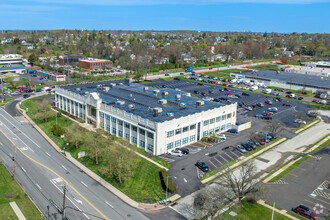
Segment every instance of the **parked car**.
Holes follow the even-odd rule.
[[[257,146],[256,145],[253,141],[248,141],[247,143],[254,149],[256,149]]]
[[[236,149],[242,153],[243,153],[247,152],[245,148],[241,145],[238,145],[237,144]]]
[[[267,116],[274,115],[274,113],[269,111],[264,111],[264,115]]]
[[[180,151],[174,150],[172,150],[167,153],[174,156],[177,156],[182,157],[182,153]]]
[[[301,119],[297,119],[293,122],[300,124],[306,124],[306,121],[304,121]]]
[[[253,110],[251,106],[246,106],[245,109],[249,111],[252,111]]]
[[[291,107],[293,105],[291,103],[287,102],[282,104],[284,106]]]
[[[298,100],[302,100],[304,98],[302,97],[298,97]]]
[[[266,100],[265,103],[269,105],[273,105],[272,104],[271,100]]]
[[[292,209],[292,211],[298,214],[308,218],[312,220],[317,220],[318,217],[316,213],[315,213],[309,208],[303,205],[301,205],[297,206],[298,207]]]
[[[242,95],[246,96],[250,96],[250,94],[246,92],[242,92]]]
[[[25,94],[24,93],[23,98],[27,98],[31,96],[29,94]]]
[[[223,140],[226,140],[226,135],[224,134],[219,134],[219,138]]]
[[[316,103],[318,100],[317,99],[313,99],[312,102]]]
[[[255,104],[259,107],[264,107],[264,104],[259,102],[260,103]]]
[[[175,76],[174,80],[180,80],[180,78],[176,77]]]
[[[253,149],[251,146],[245,143],[240,144],[248,151],[252,151]]]
[[[41,88],[35,88],[37,89],[34,91],[39,92],[41,91]]]
[[[189,149],[185,148],[178,148],[175,150],[180,151],[181,151],[182,154],[189,154]]]
[[[196,166],[204,172],[208,172],[209,171],[209,167],[207,166],[205,162],[200,161],[196,161],[198,162],[194,165]]]
[[[16,91],[12,93],[11,94],[15,96],[20,95],[21,95],[21,92]]]
[[[232,133],[238,133],[238,130],[236,129],[228,129],[227,132]]]
[[[267,111],[274,112],[278,112],[278,109],[275,107],[271,107],[267,109],[269,110]]]

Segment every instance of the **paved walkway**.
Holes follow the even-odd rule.
[[[291,215],[287,214],[287,211],[283,209],[282,210],[276,209],[278,208],[273,208],[273,207],[265,203],[265,201],[261,200],[259,200],[258,203],[259,204],[264,206],[272,210],[274,209],[275,212],[280,213],[280,214],[285,216],[291,219],[295,220],[299,220],[299,219]]]
[[[297,134],[305,130],[306,130],[311,127],[320,122],[320,118],[319,120],[317,120],[312,123],[311,123],[304,127],[294,132],[295,133]]]
[[[10,205],[17,216],[19,220],[26,220],[25,216],[23,214],[17,205],[16,202],[10,202]]]

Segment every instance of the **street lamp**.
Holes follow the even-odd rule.
[[[167,178],[166,183],[166,202],[165,202],[167,206],[167,200],[168,202],[167,196],[168,198],[168,178],[171,177],[173,177],[168,175],[167,176],[167,177],[166,180]],[[176,178],[175,176],[174,178]]]

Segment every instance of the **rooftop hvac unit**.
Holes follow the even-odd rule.
[[[125,103],[125,101],[121,100],[117,100],[116,103],[116,105],[123,106]]]
[[[135,105],[133,104],[129,104],[128,107],[130,111],[134,111],[135,109]]]
[[[196,105],[199,106],[204,106],[204,101],[198,100],[197,102],[196,100]]]
[[[144,87],[144,91],[148,91],[149,88],[148,87]]]
[[[158,114],[162,113],[163,109],[162,111],[162,108],[156,107],[152,109],[152,111],[154,114]]]
[[[103,87],[103,91],[104,91],[108,92],[110,89],[110,87]]]
[[[175,98],[177,101],[181,100],[181,95],[180,94],[176,94],[175,97]]]
[[[116,84],[114,83],[110,83],[110,87],[112,88],[116,86]]]
[[[158,100],[158,103],[162,105],[163,105],[167,104],[167,100],[165,99],[162,99]]]
[[[169,95],[168,94],[168,92],[166,91],[162,91],[162,95],[165,96]]]
[[[156,95],[161,91],[156,89],[152,92]]]
[[[82,90],[80,88],[76,88],[76,91],[80,92],[78,91]]]
[[[88,95],[90,93],[87,91],[86,90],[85,95]]]
[[[186,107],[186,103],[180,103],[179,107],[180,105],[180,109],[185,109]]]
[[[174,116],[174,113],[167,113],[166,115],[171,118],[175,117]]]
[[[280,71],[275,72],[278,74],[280,74]]]

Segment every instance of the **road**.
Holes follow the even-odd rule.
[[[63,187],[66,186],[66,205],[65,212],[67,219],[149,219],[136,209],[129,206],[106,189],[97,182],[81,171],[53,148],[29,123],[22,123],[22,117],[18,122],[14,116],[9,114],[2,108],[0,108],[0,156],[7,167],[12,173],[14,165],[12,159],[15,155],[16,148],[16,160],[15,177],[22,186],[25,191],[33,200],[37,206],[48,219],[60,219],[63,201]],[[13,105],[9,105],[10,110]]]

